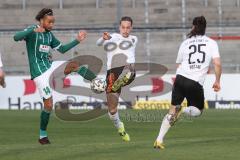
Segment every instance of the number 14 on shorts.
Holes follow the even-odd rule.
[[[44,93],[47,95],[51,94],[50,88],[48,87],[44,87],[46,88],[43,88]]]

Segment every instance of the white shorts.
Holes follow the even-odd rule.
[[[49,81],[51,73],[52,73],[51,70],[51,68],[50,68],[41,75],[35,78],[34,77],[34,81],[38,89],[39,93],[41,97],[41,98],[46,99],[50,99],[48,98],[52,97],[52,89],[51,89]]]
[[[49,84],[50,77],[54,70],[63,63],[65,62],[61,61],[56,61],[58,62],[53,62],[52,66],[46,71],[41,75],[33,79],[38,89],[39,93],[41,97],[41,98],[46,99],[50,99],[48,98],[52,97],[52,88],[50,86],[50,82]]]

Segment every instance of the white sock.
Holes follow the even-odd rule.
[[[117,112],[114,114],[112,115],[109,111],[108,114],[110,118],[110,120],[112,120],[114,124],[114,125],[118,130],[121,126],[121,120],[120,120],[118,112]]]
[[[162,144],[163,142],[164,136],[165,136],[171,126],[169,120],[169,118],[167,117],[172,116],[170,114],[166,114],[164,118],[163,119],[160,129],[158,137],[157,136],[157,141],[161,142]]]
[[[183,109],[183,113],[184,113],[189,116],[195,117],[200,115],[201,113],[201,111],[197,108],[193,106],[188,106],[190,107],[187,107]]]

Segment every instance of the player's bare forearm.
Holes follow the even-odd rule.
[[[216,58],[214,59],[213,60],[214,67],[216,80],[218,82],[220,82],[220,81],[222,70],[221,62],[220,58]]]
[[[222,71],[221,66],[215,66],[215,69],[216,81],[220,82],[221,75]]]
[[[216,79],[214,83],[212,88],[213,88],[215,92],[221,91],[220,90],[221,88],[220,81],[222,70],[220,58],[214,58],[213,61],[215,73]]]

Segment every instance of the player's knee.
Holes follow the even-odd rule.
[[[201,110],[198,108],[194,106],[190,106],[185,109],[186,110],[185,113],[188,113],[189,116],[196,117],[201,115],[202,114],[202,110]]]
[[[51,110],[52,112],[53,105],[44,105],[44,109],[50,112]]]
[[[117,112],[117,108],[112,108],[114,109],[109,109],[109,114],[113,115]]]
[[[50,99],[46,99],[42,100],[44,101],[44,109],[48,111],[52,111],[53,105],[52,98],[48,98]]]
[[[195,117],[201,116],[202,112],[202,111],[197,108],[196,109],[193,113],[192,111],[192,116]]]

